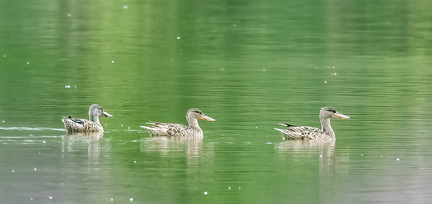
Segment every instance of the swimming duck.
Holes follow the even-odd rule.
[[[153,126],[139,126],[145,129],[153,136],[195,136],[202,137],[203,133],[202,129],[198,126],[198,119],[201,119],[209,121],[214,121],[216,120],[208,116],[207,116],[198,109],[196,108],[191,108],[187,111],[186,118],[188,122],[188,125],[172,123],[146,122]]]
[[[290,124],[284,123],[279,125],[288,127],[287,129],[283,129],[273,128],[282,133],[285,139],[292,139],[315,140],[335,140],[336,136],[331,126],[330,122],[330,118],[332,117],[336,118],[349,119],[350,117],[341,113],[337,112],[334,108],[330,107],[321,108],[319,116],[321,124],[321,129],[315,127],[303,126],[295,126]]]
[[[106,112],[102,109],[102,107],[97,104],[94,104],[89,107],[89,120],[85,119],[80,119],[74,118],[71,116],[63,117],[62,120],[66,129],[67,129],[69,133],[76,132],[102,132],[104,131],[102,126],[99,121],[99,116],[108,117],[113,117],[112,115]]]

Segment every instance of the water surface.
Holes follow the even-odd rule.
[[[0,136],[0,203],[13,203],[256,203],[426,203],[430,200],[432,143],[430,136],[432,73],[431,46],[431,4],[427,1],[408,2],[404,1],[313,1],[240,2],[200,1],[145,2],[137,1],[53,2],[41,0],[31,3],[0,1]],[[330,144],[299,141],[284,141],[275,128],[280,121],[300,125],[319,126],[318,113],[322,106],[331,106],[349,116],[350,120],[332,120],[338,141]],[[139,127],[149,120],[166,122],[185,123],[186,110],[195,106],[217,121],[213,122],[200,121],[205,138],[177,138],[151,137]],[[67,135],[60,120],[61,116],[87,117],[88,106],[96,102],[115,117],[100,119],[106,131],[101,137],[85,137],[78,135]]]

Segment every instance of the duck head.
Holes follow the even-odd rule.
[[[320,118],[326,119],[328,118],[335,117],[333,118],[349,119],[350,117],[341,113],[336,111],[334,108],[330,107],[322,107],[320,111]]]
[[[102,107],[97,104],[94,104],[90,106],[89,111],[89,116],[90,120],[95,121],[95,120],[98,116],[107,117],[113,117],[112,115],[106,112],[102,109]]]
[[[203,113],[199,109],[195,108],[192,108],[188,110],[186,118],[189,119],[193,119],[191,118],[197,119],[201,119],[209,121],[214,121],[216,120],[208,116]]]

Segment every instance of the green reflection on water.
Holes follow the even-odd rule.
[[[184,203],[251,203],[274,202],[316,203],[407,202],[407,192],[416,192],[420,202],[430,197],[427,191],[431,166],[425,162],[431,153],[429,138],[431,71],[430,3],[426,1],[411,3],[403,1],[321,2],[287,1],[265,2],[259,1],[155,2],[128,1],[60,2],[39,1],[33,4],[0,1],[0,128],[1,171],[9,175],[2,178],[0,200],[21,203],[31,199],[42,204],[52,197],[63,203],[125,202],[131,198],[139,202]],[[328,105],[352,117],[349,121],[336,120],[332,123],[338,139],[334,146],[308,145],[282,141],[280,135],[272,129],[281,121],[301,125],[319,126],[317,114],[320,108]],[[206,137],[200,141],[181,141],[164,138],[151,138],[138,127],[148,120],[184,123],[186,110],[195,106],[218,121],[212,123],[200,122]],[[63,135],[60,119],[63,114],[86,118],[88,106],[94,103],[101,105],[115,117],[101,120],[107,132],[101,140],[81,140]]]

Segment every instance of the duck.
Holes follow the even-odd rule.
[[[70,133],[96,133],[94,132],[102,133],[105,131],[99,121],[99,116],[106,117],[113,117],[112,115],[104,111],[100,105],[96,104],[92,104],[89,108],[89,119],[82,119],[74,118],[70,115],[61,119],[64,124],[66,130]]]
[[[186,118],[188,125],[173,123],[148,122],[146,123],[152,126],[139,126],[145,129],[153,136],[166,136],[173,137],[184,136],[188,136],[203,137],[203,132],[198,123],[198,119],[202,119],[208,121],[214,121],[216,120],[204,114],[203,112],[196,108],[191,108],[187,111]]]
[[[331,126],[330,120],[333,116],[333,118],[349,119],[350,117],[341,113],[336,111],[333,107],[323,107],[320,111],[319,117],[321,124],[321,128],[312,127],[306,126],[297,126],[286,123],[282,123],[278,124],[287,127],[287,129],[283,129],[275,128],[274,129],[282,133],[284,140],[300,139],[301,140],[336,140],[336,136],[334,131]]]

